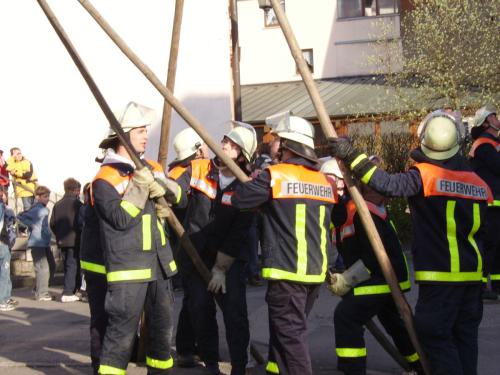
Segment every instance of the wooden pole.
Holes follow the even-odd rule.
[[[166,86],[170,92],[174,92],[178,54],[184,3],[184,0],[176,0],[174,18],[172,30],[171,42],[169,59]],[[158,161],[162,166],[166,172],[166,164],[168,152],[168,147],[172,116],[172,107],[169,102],[165,100],[164,102],[161,128],[160,143],[158,155]]]
[[[229,0],[229,13],[231,25],[231,63],[233,90],[232,89],[233,97],[233,107],[234,119],[238,121],[242,121],[241,87],[240,78],[240,49],[239,44],[238,21],[237,0]]]
[[[386,281],[389,286],[396,305],[403,320],[411,340],[419,356],[423,367],[426,374],[430,374],[429,366],[424,353],[418,340],[414,326],[412,312],[399,286],[398,281],[366,204],[358,189],[354,185],[352,179],[349,173],[344,173],[346,185],[352,198],[356,205],[357,209]],[[325,137],[329,138],[337,136],[329,116],[301,50],[286,16],[280,5],[279,0],[271,0],[272,6],[289,47],[318,116],[319,121]]]

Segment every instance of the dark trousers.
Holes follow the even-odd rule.
[[[420,284],[419,289],[419,294],[415,312],[415,325],[420,342],[428,358],[433,375],[477,375],[478,344],[478,328],[482,318],[483,307],[481,297],[481,284],[467,285],[432,285]]]
[[[146,364],[148,368],[148,374],[158,374],[167,373],[173,364],[170,352],[170,344],[172,332],[172,319],[173,297],[169,280],[160,279],[155,281],[139,283],[121,283],[109,284],[105,299],[105,310],[108,315],[108,324],[104,338],[100,360],[99,374],[115,374],[117,370],[126,370],[131,354],[143,307],[145,312],[145,321],[148,335]]]
[[[247,313],[245,275],[245,262],[236,260],[226,274],[226,293],[219,296],[226,330],[226,338],[231,358],[232,374],[243,374],[248,360],[247,355],[247,350],[249,343],[249,326]],[[188,294],[187,302],[190,316],[197,318],[192,320],[201,359],[206,363],[217,363],[219,358],[219,347],[218,328],[216,318],[216,308],[213,294],[207,291],[207,286],[195,272],[186,276],[185,290]]]
[[[278,373],[282,375],[312,375],[311,361],[306,338],[307,330],[306,319],[314,304],[319,292],[319,285],[307,285],[284,281],[269,281],[265,300],[268,304],[270,340],[269,347],[269,361],[266,371],[270,373]]]
[[[345,296],[337,306],[334,313],[334,320],[336,349],[338,360],[338,369],[348,375],[366,375],[366,350],[364,338],[364,326],[372,317],[377,316],[386,331],[392,338],[399,351],[410,363],[414,369],[420,369],[420,364],[415,350],[411,342],[404,325],[390,294],[386,294],[355,296],[351,293]]]
[[[72,247],[65,247],[61,249],[61,253],[63,258],[64,266],[64,285],[62,294],[67,296],[75,294],[76,290],[80,287],[81,281],[80,271],[79,256],[78,250]]]
[[[102,347],[102,343],[105,335],[108,318],[105,308],[105,298],[107,290],[107,282],[106,277],[107,276],[91,272],[86,272],[85,275],[87,293],[90,312],[90,353],[94,374],[97,374]]]
[[[181,355],[186,356],[198,354],[198,349],[197,349],[195,332],[193,326],[189,312],[189,298],[188,287],[184,281],[183,284],[183,289],[184,293],[182,302],[182,306],[179,314],[175,339],[176,343],[176,349],[178,354]]]
[[[486,278],[489,274],[490,276],[492,289],[500,289],[500,211],[500,207],[490,207],[487,211],[487,224],[488,224],[486,237],[484,243],[484,249],[483,274]]]

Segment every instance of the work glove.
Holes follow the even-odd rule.
[[[328,139],[331,155],[344,161],[346,167],[350,169],[356,177],[360,179],[364,177],[366,173],[372,169],[376,165],[368,159],[367,155],[353,147],[351,140],[347,137],[339,137],[337,138],[330,138]],[[352,163],[356,160],[355,166]]]
[[[123,200],[128,202],[132,204],[136,207],[142,210],[144,208],[149,196],[149,185],[154,181],[154,177],[149,169],[145,167],[135,170],[133,175],[125,191],[123,196]]]
[[[169,178],[157,178],[155,181],[154,187],[150,187],[150,198],[157,198],[163,196],[165,196],[166,201],[170,204],[174,204],[178,203],[181,197],[182,191],[178,183],[173,180]]]
[[[158,218],[162,220],[163,219],[164,219],[170,215],[170,210],[166,207],[163,205],[159,203],[155,203],[155,209],[157,217]]]
[[[333,137],[328,139],[329,146],[331,155],[344,161],[348,156],[354,149],[350,138],[346,137]]]
[[[339,273],[333,273],[329,271],[328,274],[328,280],[327,287],[329,291],[333,294],[337,296],[342,296],[349,292],[352,287],[347,281],[343,275]]]
[[[220,290],[224,295],[226,292],[226,273],[234,262],[234,258],[224,253],[219,251],[217,254],[216,261],[211,271],[212,277],[208,285],[207,290],[217,294]]]

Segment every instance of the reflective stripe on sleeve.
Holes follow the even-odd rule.
[[[362,154],[355,158],[355,160],[351,163],[350,168],[351,170],[355,168],[360,162],[368,158],[366,154]]]
[[[127,201],[123,200],[122,200],[120,204],[120,205],[131,217],[135,218],[141,211],[141,210],[131,203]]]
[[[324,282],[326,277],[326,272],[319,275],[299,275],[295,273],[273,268],[262,268],[262,276],[267,279],[280,280],[285,280],[301,282],[308,283],[320,283]]]
[[[373,175],[377,168],[376,166],[373,166],[369,171],[362,176],[361,180],[364,184],[368,184],[368,183]]]
[[[500,200],[493,200],[493,202],[488,203],[488,206],[493,207],[500,207]]]

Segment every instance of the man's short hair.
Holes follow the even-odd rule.
[[[40,185],[35,190],[35,196],[38,196],[49,195],[51,191],[46,186]]]
[[[72,178],[69,178],[65,180],[63,184],[64,186],[64,190],[66,193],[71,192],[78,189],[79,191],[81,187],[81,184],[76,179]]]
[[[19,147],[12,147],[10,150],[10,155],[13,155],[14,151],[21,151]]]

